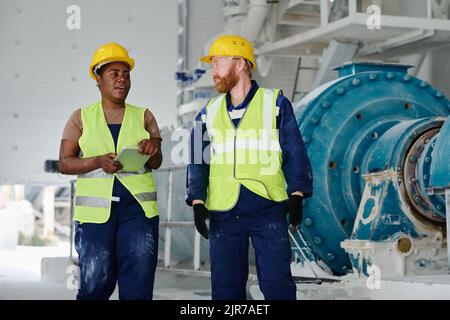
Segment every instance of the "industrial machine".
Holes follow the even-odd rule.
[[[450,104],[444,95],[426,82],[407,74],[407,69],[411,66],[369,62],[345,63],[337,69],[340,77],[315,89],[300,101],[295,108],[298,125],[301,131],[313,169],[314,195],[304,202],[304,218],[301,230],[305,240],[304,246],[314,253],[316,259],[336,275],[343,275],[352,269],[358,273],[368,275],[372,267],[379,267],[383,277],[400,275],[435,274],[447,274],[446,223],[445,189],[450,188],[450,149],[449,144],[450,122]]]

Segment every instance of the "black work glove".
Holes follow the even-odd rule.
[[[198,204],[193,205],[194,215],[194,220],[197,231],[206,239],[210,238],[209,237],[209,232],[208,227],[206,223],[206,219],[209,219],[209,214],[208,210],[205,206],[205,205],[200,203]]]
[[[284,213],[287,217],[288,212],[289,214],[289,224],[292,231],[296,231],[300,225],[302,220],[303,212],[303,207],[302,205],[303,197],[299,195],[290,195],[287,203],[284,209]]]

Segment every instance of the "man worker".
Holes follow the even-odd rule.
[[[291,254],[287,219],[293,231],[300,226],[302,215],[302,199],[312,195],[312,175],[309,161],[290,102],[280,91],[261,88],[252,78],[251,73],[256,67],[252,44],[244,38],[234,35],[223,35],[216,38],[210,48],[209,55],[202,57],[201,61],[211,64],[212,74],[216,91],[221,94],[210,100],[197,116],[191,135],[191,162],[188,167],[186,203],[193,206],[195,224],[199,233],[210,240],[212,299],[246,299],[246,284],[248,276],[248,251],[250,238],[254,247],[259,285],[265,299],[296,300],[296,287],[290,270]],[[205,221],[210,218],[209,230]]]
[[[120,299],[152,299],[154,279],[158,253],[159,219],[156,198],[156,186],[151,170],[159,169],[162,161],[161,138],[156,120],[150,110],[136,107],[125,102],[131,86],[130,72],[133,68],[135,63],[124,47],[116,43],[109,43],[99,47],[94,54],[88,71],[100,90],[101,100],[89,106],[76,110],[69,119],[63,131],[60,149],[60,171],[65,174],[77,174],[74,217],[75,223],[75,246],[79,256],[80,284],[77,299],[109,299],[118,281]],[[115,160],[116,156],[125,147],[138,147],[138,151],[150,157],[143,169],[138,172],[120,172],[122,164]]]

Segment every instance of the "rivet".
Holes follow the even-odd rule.
[[[439,210],[442,210],[443,206],[441,204],[437,204],[436,208]]]
[[[15,41],[15,46],[18,47],[22,46],[21,45],[21,42],[18,40]]]
[[[442,98],[443,96],[443,94],[441,92],[437,91],[434,93],[434,96],[437,98]]]
[[[377,75],[372,73],[372,74],[369,75],[369,80],[375,80],[377,77]]]
[[[73,51],[77,50],[77,45],[75,44],[72,45],[72,50],[75,50]]]
[[[336,89],[336,94],[341,95],[343,95],[345,93],[345,89],[342,87],[340,87]],[[450,105],[449,106],[450,108]]]
[[[312,117],[311,120],[310,120],[312,124],[317,125],[320,121],[320,119],[315,117]]]
[[[424,174],[423,179],[427,181],[428,179],[429,181],[429,176],[426,174]]]
[[[15,73],[14,76],[15,79],[19,79],[20,78],[20,74],[19,73]]]
[[[414,199],[415,203],[419,203],[420,202],[420,198],[416,196]]]
[[[423,80],[420,84],[421,89],[422,88],[426,88],[428,86],[428,82],[424,81]]]
[[[335,259],[335,257],[333,253],[329,253],[327,254],[327,258],[330,262],[331,261]]]
[[[128,17],[127,20],[130,24],[133,20],[132,17]]]
[[[396,75],[392,72],[388,72],[386,75],[386,78],[390,80],[394,78],[395,76]]]
[[[320,245],[322,242],[322,238],[320,237],[314,237],[314,238],[313,240],[316,245]]]
[[[427,260],[423,258],[421,259],[420,259],[416,261],[416,265],[421,268],[425,268],[428,264]]]
[[[352,84],[355,86],[359,85],[360,84],[360,80],[355,78],[352,80]]]
[[[330,102],[326,100],[327,101],[323,101],[322,106],[322,107],[326,109],[327,108],[329,108],[331,104],[330,103]]]
[[[72,76],[71,79],[72,82],[76,82],[76,77],[74,76]]]
[[[415,178],[410,178],[410,183],[416,183],[417,181],[417,179]]]
[[[406,82],[410,81],[411,77],[410,75],[404,75],[402,79],[405,83]]]
[[[17,119],[19,116],[19,114],[18,113],[14,113],[13,115],[14,116],[12,117]]]
[[[425,157],[424,161],[426,162],[424,163],[430,163],[431,162],[431,158],[429,157]]]
[[[411,155],[409,158],[409,161],[414,163],[415,162],[417,161],[417,157],[415,155]]]
[[[310,226],[314,223],[313,222],[311,218],[306,218],[304,222],[304,223],[306,226]]]
[[[309,142],[310,144],[311,140],[310,136],[305,136],[303,139],[304,143],[308,144]]]

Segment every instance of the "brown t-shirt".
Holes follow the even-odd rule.
[[[71,116],[65,126],[62,135],[62,139],[67,139],[72,140],[78,142],[81,136],[83,131],[83,127],[81,115],[81,109],[77,109]],[[151,138],[161,138],[159,130],[158,125],[155,118],[152,113],[146,108],[144,116],[144,124],[145,128],[150,134]],[[125,108],[120,109],[103,109],[106,121],[109,124],[121,124],[124,116]]]

